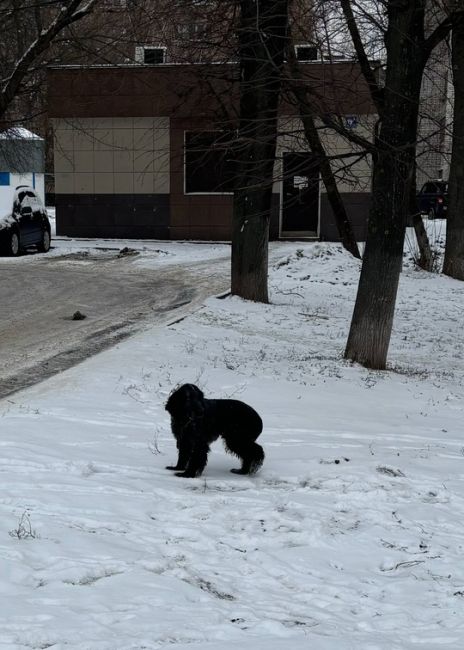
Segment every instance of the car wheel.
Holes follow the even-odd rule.
[[[44,230],[42,234],[42,238],[40,244],[39,242],[38,247],[39,251],[44,252],[48,252],[50,249],[50,244],[51,240],[49,231],[48,230]]]
[[[8,255],[15,257],[19,255],[20,251],[20,244],[19,235],[16,231],[12,231],[9,236],[7,251]]]
[[[431,219],[435,219],[436,215],[435,213],[435,209],[434,208],[430,208],[428,212],[428,218]]]

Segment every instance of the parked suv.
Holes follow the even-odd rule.
[[[419,211],[423,214],[427,214],[429,218],[446,218],[448,205],[448,182],[441,180],[427,181],[418,193],[417,198]]]
[[[14,193],[11,211],[0,217],[0,245],[2,252],[12,256],[18,256],[22,249],[35,245],[39,251],[46,252],[50,249],[51,236],[50,231],[50,224],[45,207],[37,193],[31,186],[18,186]]]

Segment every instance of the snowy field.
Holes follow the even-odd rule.
[[[464,459],[463,413],[464,347],[462,331],[463,283],[415,270],[406,254],[387,372],[371,372],[342,360],[361,265],[335,244],[285,244],[285,254],[270,267],[271,305],[249,304],[236,298],[210,298],[197,313],[167,327],[154,327],[60,375],[0,402],[1,420],[0,453],[0,649],[133,650],[164,648],[179,650],[412,650],[462,649],[464,645]],[[197,382],[209,397],[233,397],[250,403],[261,413],[266,427],[260,439],[266,453],[264,467],[254,478],[228,473],[238,463],[215,442],[203,477],[181,480],[163,468],[177,457],[164,404],[172,388],[183,382]],[[191,245],[178,245],[175,260],[191,261]]]

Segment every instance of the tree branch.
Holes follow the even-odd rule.
[[[423,61],[424,67],[427,62],[434,48],[448,36],[453,26],[454,14],[451,14],[444,19],[424,41],[424,46]]]
[[[0,92],[0,116],[3,116],[11,103],[29,71],[31,66],[41,54],[49,48],[55,38],[62,30],[90,13],[96,0],[87,0],[84,4],[83,0],[71,0],[67,6],[63,6],[48,26],[41,31],[37,37],[28,47],[16,63],[15,67],[10,76],[3,80]]]
[[[369,88],[372,99],[377,109],[380,116],[383,109],[383,92],[378,83],[372,69],[366,52],[363,44],[356,20],[353,13],[350,0],[340,0],[340,4],[342,8],[345,18],[358,59],[358,61]]]

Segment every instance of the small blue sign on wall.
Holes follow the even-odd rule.
[[[358,120],[357,116],[351,115],[350,116],[346,116],[345,120],[346,126],[349,129],[353,129],[357,128],[358,124]]]
[[[0,186],[9,186],[10,184],[10,173],[8,172],[0,172]]]

